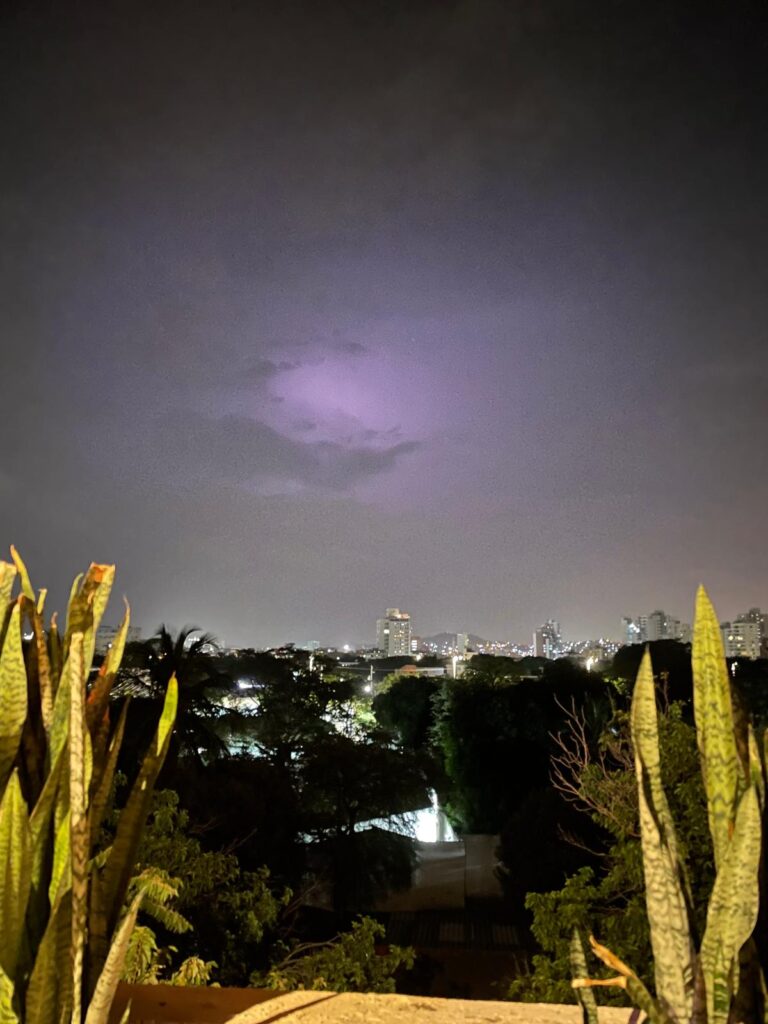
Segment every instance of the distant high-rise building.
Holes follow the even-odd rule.
[[[463,658],[466,655],[469,643],[469,636],[465,633],[456,633],[456,639],[455,652],[458,656]]]
[[[690,642],[690,626],[671,616],[662,610],[657,610],[649,615],[641,615],[634,619],[626,616],[622,618],[624,644],[633,644],[664,640],[676,640],[684,642]]]
[[[736,658],[741,657],[754,660],[761,656],[761,634],[760,623],[741,618],[734,621],[720,624],[726,658]]]
[[[721,629],[726,657],[756,659],[762,657],[765,652],[766,635],[765,630],[765,616],[759,608],[752,608],[747,612],[740,614],[731,622],[721,623]]]
[[[533,656],[551,659],[555,658],[560,654],[562,646],[562,640],[559,623],[554,620],[549,620],[533,632]]]
[[[622,618],[623,638],[624,645],[631,645],[643,642],[645,638],[643,634],[643,630],[638,620],[626,616]]]
[[[411,622],[410,615],[397,608],[387,608],[384,617],[377,620],[377,648],[387,656],[411,655]]]

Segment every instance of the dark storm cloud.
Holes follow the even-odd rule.
[[[203,473],[207,479],[242,485],[279,481],[315,490],[345,491],[360,481],[392,469],[399,457],[416,452],[419,446],[415,441],[406,441],[380,449],[353,447],[327,442],[305,443],[284,436],[258,420],[229,416],[214,419],[186,413],[159,420],[152,431],[154,456],[165,469],[166,478],[187,478],[190,473]]]

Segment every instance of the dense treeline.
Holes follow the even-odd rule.
[[[627,756],[626,711],[641,648],[623,648],[603,676],[572,661],[475,656],[462,678],[393,677],[373,699],[333,661],[298,651],[218,656],[205,636],[161,632],[150,641],[129,646],[118,686],[124,700],[133,694],[121,768],[130,776],[171,673],[179,680],[178,726],[160,784],[165,790],[148,833],[146,857],[160,859],[184,884],[177,907],[193,927],[179,936],[155,922],[157,945],[219,964],[216,979],[231,985],[265,977],[278,962],[292,963],[291,943],[327,938],[388,890],[409,884],[413,847],[407,838],[366,824],[425,807],[435,789],[457,832],[498,834],[509,916],[532,928],[547,957],[536,961],[532,979],[516,983],[515,997],[562,998],[568,996],[564,939],[573,922],[596,927],[633,905],[636,911],[632,942],[645,955],[647,939],[640,902],[642,883],[632,830],[631,764]],[[661,703],[672,710],[665,731],[670,769],[681,793],[698,784],[690,730],[691,658],[685,645],[664,641],[652,646]],[[745,708],[762,721],[768,709],[768,665],[743,662],[734,669],[736,688]],[[700,821],[691,819],[688,840],[696,863],[706,864],[708,854]],[[310,909],[318,904],[332,907],[333,915]]]

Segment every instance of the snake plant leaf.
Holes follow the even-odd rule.
[[[106,759],[99,774],[90,803],[89,812],[90,838],[90,848],[93,849],[108,809],[113,789],[113,785],[119,752],[121,747],[126,724],[129,701],[125,700],[116,727],[108,745]]]
[[[694,708],[696,730],[707,802],[709,825],[713,841],[715,866],[719,869],[727,850],[734,822],[737,802],[743,785],[736,742],[730,684],[718,620],[706,590],[700,586],[697,592],[692,653]]]
[[[18,573],[21,584],[22,592],[35,606],[36,598],[26,566],[14,546],[10,545],[10,553]]]
[[[81,1017],[81,993],[86,920],[87,916],[88,866],[90,838],[87,816],[87,770],[88,756],[86,740],[88,736],[85,720],[85,698],[84,635],[77,630],[72,636],[69,652],[70,677],[69,775],[71,884],[72,888],[72,952],[73,1024],[79,1024]]]
[[[54,688],[52,678],[47,638],[40,610],[33,607],[31,614],[37,660],[37,672],[39,687],[41,716],[46,736],[49,735],[52,721]]]
[[[76,632],[83,632],[84,648],[83,655],[86,675],[90,672],[95,646],[95,635],[109,599],[115,576],[115,566],[92,563],[82,580],[78,590],[72,595],[68,612],[67,633],[64,649],[68,649],[72,635]]]
[[[100,971],[107,955],[109,937],[115,929],[118,917],[124,902],[147,816],[150,808],[153,788],[168,751],[178,703],[178,684],[174,675],[168,685],[163,708],[154,739],[143,761],[127,802],[120,815],[112,848],[103,870],[92,878],[91,909],[89,921],[90,956],[89,973],[90,978]]]
[[[53,813],[66,760],[66,746],[52,767],[46,779],[44,787],[30,816],[30,828],[32,844],[31,886],[27,912],[27,937],[32,948],[36,948],[44,933],[49,911],[48,885],[52,859],[51,840],[53,833]]]
[[[22,794],[17,770],[13,770],[0,803],[0,923],[0,968],[11,978],[15,977],[31,883],[32,843],[27,807]]]
[[[72,997],[71,988],[72,973],[71,969],[70,946],[72,925],[71,914],[71,891],[67,890],[59,895],[52,907],[50,918],[38,950],[27,990],[25,1003],[24,1024],[60,1024],[70,1018]]]
[[[12,563],[0,561],[0,620],[2,620],[4,610],[11,601],[11,596],[17,572],[16,566]]]
[[[69,734],[70,718],[71,684],[72,665],[68,655],[64,662],[54,700],[53,711],[49,736],[49,759],[51,764],[55,762],[62,750]]]
[[[48,630],[48,647],[51,676],[51,680],[54,696],[58,688],[63,665],[63,647],[61,638],[58,630],[57,617],[57,613],[54,612],[51,618]]]
[[[27,712],[27,679],[22,647],[20,604],[18,600],[14,605],[0,655],[0,791],[4,785],[9,775],[18,750]]]
[[[71,846],[70,813],[68,805],[57,828],[56,827],[53,861],[49,886],[49,899],[52,905],[62,893],[71,889]]]
[[[115,993],[122,974],[131,937],[144,895],[143,888],[136,895],[132,901],[129,909],[116,931],[110,947],[109,952],[96,984],[85,1018],[85,1024],[107,1024]]]
[[[572,975],[575,978],[586,978],[588,973],[585,951],[583,941],[578,929],[574,927],[571,939],[570,948],[570,959]],[[590,987],[574,989],[576,998],[582,1012],[582,1018],[583,1024],[598,1024],[598,1013],[596,999]]]
[[[647,649],[641,662],[634,690],[631,711],[631,728],[635,754],[647,913],[654,959],[656,994],[660,1005],[668,1005],[672,1014],[680,1021],[689,1021],[692,1014],[695,962],[684,883],[673,822],[662,783],[655,689],[650,655]]]
[[[577,997],[580,990],[586,990],[596,987],[618,987],[625,991],[635,1007],[643,1012],[652,1024],[681,1024],[651,994],[632,969],[609,949],[598,942],[594,937],[590,935],[590,945],[596,956],[617,973],[616,977],[605,979],[580,978],[572,980],[572,986],[576,991]]]
[[[738,954],[751,935],[757,920],[759,901],[759,872],[761,849],[761,813],[756,788],[752,786],[741,796],[732,837],[716,877],[708,907],[706,927],[700,955],[707,993],[707,1024],[725,1024],[728,1018],[732,998],[738,986]]]
[[[126,600],[124,617],[113,643],[107,652],[96,680],[89,693],[86,710],[87,722],[93,740],[94,760],[98,771],[100,771],[106,754],[109,736],[109,703],[112,687],[121,663],[130,623],[130,609]]]
[[[15,994],[13,982],[4,971],[0,967],[0,1024],[20,1024],[18,1016],[14,1008],[14,996]]]

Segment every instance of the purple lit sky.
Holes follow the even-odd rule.
[[[23,550],[35,578],[62,604],[71,577],[91,559],[114,562],[141,627],[194,622],[236,645],[287,641],[371,642],[377,615],[390,604],[411,610],[417,633],[457,629],[521,641],[546,617],[559,618],[568,637],[619,633],[619,617],[660,608],[689,619],[695,585],[705,580],[723,617],[768,600],[768,398],[768,106],[765,3],[708,4],[706,16],[684,3],[467,0],[132,0],[10,1],[0,15],[2,423],[0,535]]]

